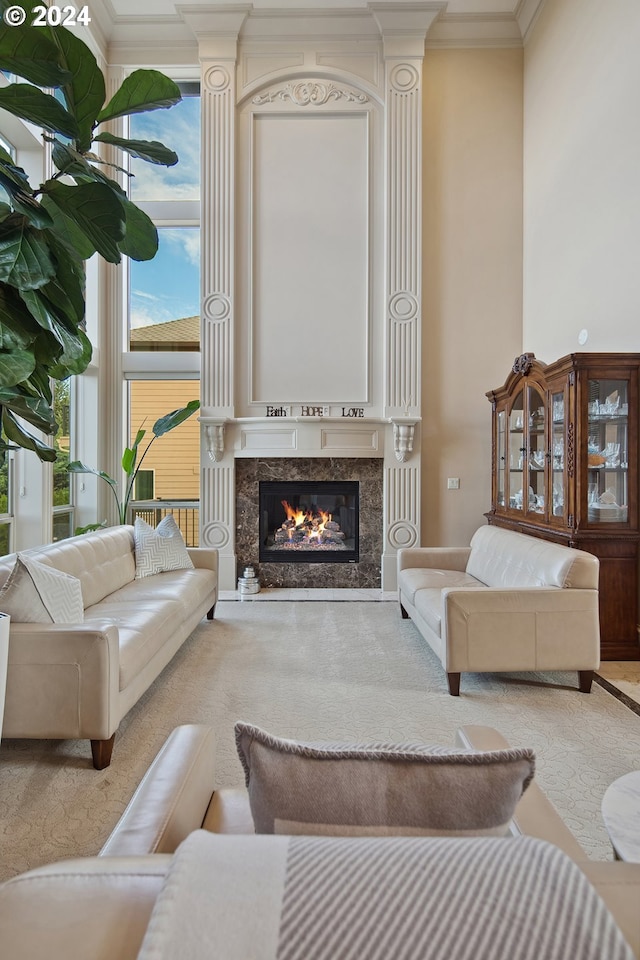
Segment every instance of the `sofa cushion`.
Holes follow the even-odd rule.
[[[590,554],[534,537],[488,525],[477,529],[471,540],[471,550],[465,571],[488,586],[502,588],[533,587],[589,587],[596,589],[598,585],[598,562]]]
[[[458,571],[434,568],[408,568],[400,571],[398,578],[399,588],[402,594],[410,603],[415,604],[415,595],[418,590],[427,589],[435,589],[440,590],[447,587],[481,588],[486,586],[468,573]]]
[[[139,517],[135,519],[134,530],[136,580],[166,571],[193,568],[193,564],[187,550],[181,533],[173,516],[169,514],[163,518],[155,529]]]
[[[7,614],[16,622],[33,623],[82,623],[84,619],[84,611],[80,581],[76,578],[39,562],[25,555],[18,554],[12,571],[0,592],[0,610]]]
[[[244,771],[256,833],[339,835],[505,835],[516,805],[534,775],[534,753],[529,749],[512,749],[482,753],[413,743],[387,744],[300,743],[272,736],[251,724],[237,723],[235,727],[237,748]]]

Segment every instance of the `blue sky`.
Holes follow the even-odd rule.
[[[199,314],[199,262],[200,258],[199,229],[194,227],[159,227],[159,251],[152,261],[130,264],[131,326],[137,327]],[[136,204],[148,200],[198,200],[200,173],[200,98],[188,97],[170,109],[132,116],[129,136],[133,139],[158,140],[178,153],[179,163],[169,168],[132,159],[131,172],[136,175],[131,184],[130,197]]]

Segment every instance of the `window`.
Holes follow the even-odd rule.
[[[197,416],[193,416],[168,433],[153,441],[152,426],[158,418],[185,405],[199,395],[199,382],[195,380],[155,380],[134,380],[129,383],[129,420],[130,444],[141,426],[146,432],[138,451],[139,470],[134,489],[135,500],[132,505],[132,519],[138,515],[154,526],[168,513],[173,514],[188,546],[195,546],[198,542],[198,526],[200,482],[199,454],[200,430]],[[151,440],[153,444],[147,453]]]
[[[176,150],[180,162],[169,168],[132,159],[130,166],[131,178],[129,188],[131,199],[152,218],[159,230],[159,250],[154,260],[143,262],[129,261],[129,350],[148,352],[199,352],[200,326],[200,252],[199,229],[200,107],[199,84],[194,82],[180,82],[182,101],[168,110],[159,110],[146,114],[135,114],[130,118],[129,136],[134,139],[159,141]]]
[[[12,477],[13,459],[10,451],[6,450],[0,453],[0,551],[3,556],[12,552],[13,530],[13,488]]]
[[[73,535],[73,524],[74,514],[72,500],[71,475],[66,471],[70,458],[71,436],[71,384],[69,380],[53,382],[53,410],[59,428],[52,442],[56,451],[56,460],[53,465],[53,540],[56,541]]]

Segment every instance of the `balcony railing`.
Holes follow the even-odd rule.
[[[179,528],[188,547],[194,547],[199,546],[199,501],[161,500],[147,500],[145,501],[132,501],[130,506],[131,510],[131,524],[138,516],[154,527],[167,515],[173,516]]]

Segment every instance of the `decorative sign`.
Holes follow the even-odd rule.
[[[331,409],[329,406],[317,405],[301,405],[299,416],[303,417],[316,418],[327,417],[331,415]],[[292,411],[292,407],[282,405],[278,406],[270,405],[266,405],[266,418],[282,418],[291,416]],[[340,416],[343,418],[365,418],[365,408],[361,407],[340,407]]]

